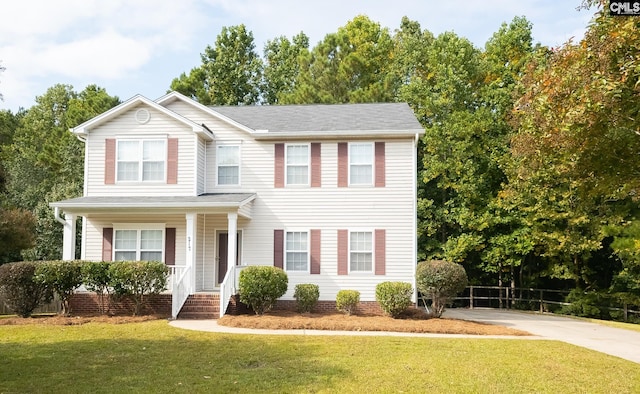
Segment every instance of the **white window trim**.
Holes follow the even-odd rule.
[[[358,187],[371,187],[374,185],[375,173],[375,162],[376,158],[375,147],[375,143],[370,141],[363,141],[359,142],[348,142],[348,172],[347,177],[349,186]],[[371,178],[368,183],[355,183],[355,184],[351,182],[351,174],[352,160],[353,156],[351,152],[351,147],[354,145],[370,145],[372,153],[371,160]]]
[[[167,156],[168,142],[168,136],[148,136],[144,138],[126,137],[122,137],[116,138],[115,163],[115,176],[117,184],[154,184],[152,183],[161,184],[166,184],[167,178],[168,160]],[[143,181],[143,162],[142,157],[143,143],[146,141],[162,141],[164,144],[164,152],[163,159],[164,167],[163,172],[164,172],[162,180]],[[138,180],[118,180],[119,168],[119,162],[118,157],[119,145],[121,141],[136,141],[140,143],[139,147],[138,168]]]
[[[216,186],[221,187],[236,187],[241,186],[242,182],[242,147],[240,143],[224,143],[216,145],[216,167],[215,182]],[[220,168],[218,150],[221,147],[238,147],[238,184],[219,184],[218,179],[219,181],[219,166]],[[224,166],[227,167],[232,167],[230,166]]]
[[[285,186],[292,187],[306,187],[310,186],[311,168],[311,152],[310,143],[293,143],[289,144],[285,144],[284,165],[285,169],[284,176]],[[304,183],[299,183],[289,184],[288,179],[289,165],[287,164],[288,160],[288,146],[306,146],[307,150],[307,182],[303,184]]]
[[[290,274],[310,274],[310,270],[311,258],[310,254],[311,238],[310,229],[301,229],[293,228],[291,229],[285,229],[283,239],[283,266],[285,271]],[[307,270],[288,270],[287,267],[287,233],[295,233],[293,232],[303,233],[303,232],[307,234],[307,246],[306,250],[307,256]]]
[[[162,256],[160,261],[165,262],[166,238],[166,223],[113,223],[113,243],[111,260],[115,262],[115,256],[117,251],[115,246],[116,236],[116,232],[119,230],[137,230],[136,249],[136,262],[139,258],[141,253],[140,242],[141,244],[141,237],[140,235],[142,230],[162,230],[162,248],[161,250]]]
[[[375,249],[376,245],[375,234],[375,229],[367,228],[357,228],[348,230],[348,252],[348,273],[355,275],[373,275],[375,271]],[[352,271],[351,266],[351,252],[352,254],[351,245],[351,234],[359,232],[367,232],[371,233],[371,250],[372,262],[370,271],[362,271],[358,270],[356,271]]]

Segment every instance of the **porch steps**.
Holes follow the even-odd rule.
[[[198,293],[198,294],[190,294],[178,315],[178,319],[215,319],[219,318],[220,308],[220,298],[218,293]]]

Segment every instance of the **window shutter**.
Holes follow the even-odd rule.
[[[385,275],[386,255],[386,230],[382,229],[375,229],[375,275]]]
[[[321,187],[321,143],[311,143],[311,187]]]
[[[340,275],[347,275],[348,273],[348,230],[338,230],[337,249],[338,249],[337,254],[338,271],[337,274]]]
[[[178,138],[169,138],[167,142],[167,184],[177,184],[178,173],[177,169],[178,165]]]
[[[385,187],[386,180],[386,176],[385,171],[386,171],[385,164],[385,142],[376,142],[375,145],[375,187]]]
[[[315,230],[311,229],[310,232],[310,274],[320,274],[321,248],[321,230]]]
[[[275,152],[274,169],[274,188],[283,188],[284,186],[284,144],[280,143],[275,145]]]
[[[105,139],[105,176],[104,180],[105,184],[115,184],[115,178],[116,156],[116,139]]]
[[[113,232],[113,228],[103,228],[103,232],[102,253],[102,261],[112,261],[112,252]]]
[[[284,230],[280,230],[276,229],[274,232],[274,266],[279,268],[283,268],[284,252],[283,254],[284,240]]]
[[[338,187],[348,187],[348,165],[349,167],[348,158],[348,143],[338,143]]]
[[[176,252],[175,248],[176,238],[176,228],[165,228],[165,265],[175,265]]]

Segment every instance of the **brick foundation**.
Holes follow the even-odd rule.
[[[71,315],[95,315],[100,314],[100,302],[97,294],[88,292],[80,292],[74,294],[70,301]],[[165,316],[171,316],[171,311],[172,299],[171,294],[160,294],[158,295],[148,296],[146,300],[146,306],[143,310],[143,314],[151,314]],[[116,302],[105,297],[106,307],[109,315],[132,315],[134,310],[133,303],[128,300],[123,300]]]

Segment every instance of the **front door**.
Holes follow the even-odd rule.
[[[219,232],[217,241],[218,249],[217,247],[218,254],[217,259],[218,263],[217,278],[217,283],[219,284],[223,281],[227,271],[228,267],[228,232]],[[240,245],[241,233],[238,231],[236,239],[236,249],[235,264],[238,265],[239,263],[240,249]]]

